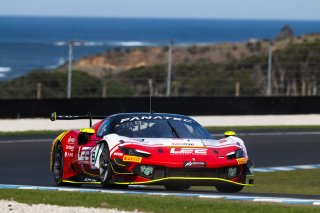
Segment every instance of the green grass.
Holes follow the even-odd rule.
[[[268,193],[291,194],[297,194],[320,195],[320,179],[318,178],[320,175],[320,169],[309,169],[307,170],[284,171],[282,172],[269,172],[265,173],[263,172],[254,172],[254,182],[255,182],[253,187],[245,187],[241,192],[264,193]],[[191,188],[193,189],[200,190],[213,191],[215,187],[207,187],[195,186]]]
[[[300,194],[309,194],[320,195],[320,169],[311,169],[309,170],[304,170],[288,171],[280,172],[260,173],[258,172],[254,173],[255,177],[255,185],[252,187],[248,187],[243,190],[247,192],[272,193],[277,193]]]
[[[133,195],[117,194],[93,193],[89,192],[85,193],[75,192],[39,191],[33,190],[20,190],[0,189],[0,199],[15,200],[15,201],[30,204],[36,204],[41,203],[68,206],[79,206],[101,208],[116,208],[120,210],[126,210],[133,211],[135,210],[147,212],[168,212],[172,213],[187,212],[200,212],[202,213],[211,212],[266,212],[270,213],[275,212],[285,212],[319,212],[320,208],[311,206],[299,206],[264,203],[245,202],[235,201],[230,201],[211,199],[189,198],[185,198],[169,196],[164,197],[160,196]]]

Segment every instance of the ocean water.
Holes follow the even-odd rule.
[[[180,45],[202,43],[213,43],[235,41],[245,41],[251,38],[264,39],[273,39],[286,23],[291,27],[296,35],[320,32],[320,21],[287,21],[239,20],[215,20],[183,19],[140,19],[118,18],[68,18],[46,17],[0,17],[0,80],[13,78],[35,69],[43,69],[50,70],[67,61],[68,51],[67,43],[72,40],[78,41],[79,46],[75,46],[74,51],[74,57],[78,59],[84,56],[105,51],[112,48],[139,46],[150,46],[167,45],[171,39],[174,39],[176,45]]]

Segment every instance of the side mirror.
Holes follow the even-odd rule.
[[[91,128],[82,128],[81,130],[80,128],[80,133],[84,134],[85,135],[93,135],[95,132],[95,130]]]
[[[89,139],[89,136],[92,136],[95,132],[95,130],[91,128],[83,128],[79,130],[80,132],[80,134],[78,136],[78,143],[79,145],[83,145],[87,143],[88,143]]]
[[[224,131],[224,136],[227,137],[232,136],[236,136],[236,132],[232,131],[226,131],[225,133]]]

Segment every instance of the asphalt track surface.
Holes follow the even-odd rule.
[[[0,184],[34,185],[43,186],[55,186],[49,167],[49,159],[51,143],[55,136],[36,136],[0,138]],[[250,158],[255,162],[256,167],[286,166],[290,165],[319,164],[320,136],[320,132],[303,132],[299,133],[263,133],[239,134],[246,144]],[[241,195],[279,196],[288,197],[320,199],[320,196],[304,195],[293,195],[265,194],[241,193]],[[135,190],[150,190],[150,188],[139,188]],[[165,191],[162,189],[151,189],[155,191]],[[191,191],[192,193],[201,191]],[[93,186],[85,186],[89,188]],[[203,192],[208,194],[208,191]]]

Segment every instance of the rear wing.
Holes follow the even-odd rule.
[[[101,116],[93,115],[90,113],[85,114],[87,115],[59,115],[55,112],[54,112],[50,114],[50,119],[51,121],[62,120],[72,120],[85,119],[89,119],[90,124],[89,122],[90,127],[92,127],[92,119],[104,119],[108,116]]]

